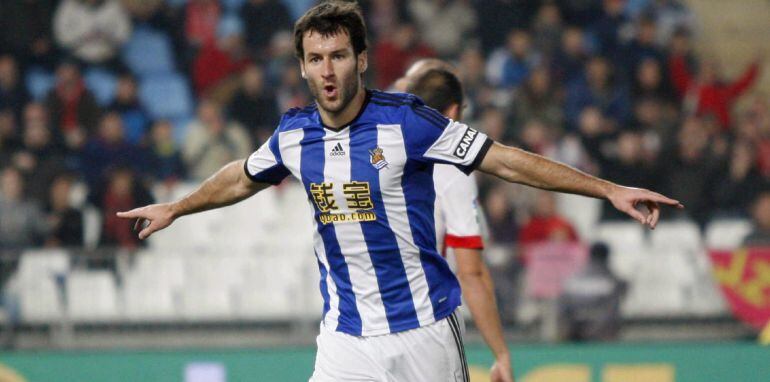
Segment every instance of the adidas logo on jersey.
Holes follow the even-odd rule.
[[[334,157],[337,156],[345,156],[346,154],[341,144],[342,143],[337,143],[333,148],[330,153],[330,156]]]

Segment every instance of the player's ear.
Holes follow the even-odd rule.
[[[364,50],[357,56],[358,64],[358,70],[359,74],[363,74],[366,70],[368,66],[368,59],[367,52],[368,51]]]
[[[460,105],[456,103],[451,103],[447,108],[444,113],[445,116],[453,120],[457,121],[461,119],[461,112],[462,110]]]
[[[301,77],[304,79],[308,78],[307,77],[305,68],[304,64],[304,60],[300,59],[298,59],[299,63],[300,63]]]

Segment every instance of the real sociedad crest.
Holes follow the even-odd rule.
[[[388,163],[385,158],[383,154],[383,149],[378,147],[369,150],[371,157],[371,164],[378,170],[388,166]]]

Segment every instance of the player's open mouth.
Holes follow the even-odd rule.
[[[328,98],[334,98],[337,96],[338,92],[336,86],[332,85],[327,85],[323,87],[324,91],[324,95]]]

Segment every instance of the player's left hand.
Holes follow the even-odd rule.
[[[510,359],[507,357],[503,359],[497,359],[493,365],[490,370],[490,378],[491,382],[514,382],[514,379],[511,366]]]
[[[616,186],[614,190],[607,195],[607,197],[614,207],[630,216],[641,223],[654,229],[658,222],[660,215],[660,205],[668,205],[682,210],[684,207],[679,201],[669,198],[658,193],[643,189],[620,186]],[[639,205],[646,207],[647,211],[646,213],[635,208]]]

